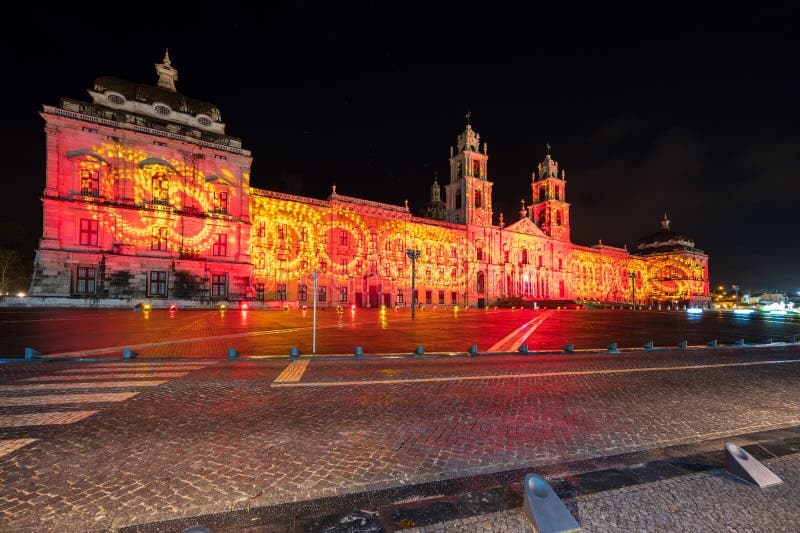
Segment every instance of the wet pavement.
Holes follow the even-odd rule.
[[[699,316],[676,311],[580,310],[436,309],[427,306],[412,320],[409,309],[344,309],[341,313],[331,308],[317,313],[316,354],[353,354],[356,346],[361,346],[365,354],[408,354],[421,344],[426,352],[465,352],[474,344],[480,352],[516,352],[521,344],[527,344],[530,350],[560,350],[571,342],[576,350],[604,348],[614,341],[621,347],[640,347],[652,340],[656,346],[675,346],[683,340],[700,346],[715,338],[722,344],[731,344],[741,339],[748,343],[800,339],[800,315],[774,316],[757,314],[742,316],[719,312],[706,312]],[[0,309],[0,357],[21,357],[28,346],[46,355],[118,357],[126,346],[143,356],[169,357],[224,358],[231,346],[244,356],[287,356],[293,346],[303,355],[312,355],[312,311],[228,310],[224,312],[194,310],[135,312],[127,310],[69,309]]]
[[[770,443],[773,459],[785,458],[791,476],[800,420],[800,345],[776,344],[762,348],[740,347],[602,353],[341,359],[145,359],[96,362],[52,361],[0,364],[0,531],[93,530],[181,531],[194,523],[214,524],[214,531],[323,531],[330,520],[341,531],[345,512],[356,526],[368,518],[386,532],[427,521],[511,519],[521,500],[518,486],[527,471],[540,473],[576,497],[624,489],[620,501],[636,497],[629,492],[648,483],[698,483],[700,492],[720,479],[686,478],[716,469],[713,452],[699,471],[697,458],[728,438]],[[532,317],[528,316],[491,335],[496,344]],[[632,465],[663,463],[667,457],[683,458],[635,476]],[[740,498],[723,486],[719,498]],[[599,522],[596,530],[615,529],[612,522]],[[584,516],[613,516],[602,509]],[[542,323],[565,316],[556,312]]]

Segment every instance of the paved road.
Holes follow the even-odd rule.
[[[571,310],[437,309],[425,308],[412,320],[408,309],[319,311],[316,350],[317,354],[352,354],[356,346],[362,346],[366,354],[409,353],[422,344],[427,352],[465,352],[474,343],[480,351],[513,352],[525,342],[531,350],[559,350],[570,342],[578,349],[598,349],[617,341],[620,347],[640,347],[650,340],[658,346],[676,346],[682,339],[699,346],[714,338],[726,344],[742,339],[749,343],[762,343],[769,339],[786,340],[794,336],[800,339],[800,316],[773,317],[760,315],[747,317],[711,312],[698,316],[680,312],[633,312],[629,310]],[[297,347],[301,354],[312,354],[312,313],[308,311],[177,311],[156,310],[146,313],[120,310],[52,309],[0,310],[0,357],[21,356],[27,346],[46,354],[118,356],[126,346],[147,357],[180,357],[225,358],[229,347],[234,347],[244,356],[287,356],[291,347]]]
[[[92,363],[60,362],[0,364],[0,529],[17,531],[115,529],[128,526],[406,486],[434,481],[521,469],[541,469],[567,461],[586,460],[800,424],[800,345],[775,345],[764,349],[731,348],[540,356],[503,356],[329,360],[181,360],[157,359]]]

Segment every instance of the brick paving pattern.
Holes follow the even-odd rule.
[[[144,387],[157,386],[166,382],[163,380],[159,381],[149,380],[133,381],[124,381],[104,382],[100,381],[94,382],[62,383],[48,383],[26,384],[0,386],[0,393],[5,392],[47,390],[89,389],[105,388],[136,387]]]
[[[36,441],[38,439],[0,439],[0,457],[1,457],[17,450],[20,448]]]
[[[800,455],[796,454],[763,462],[783,480],[784,484],[762,489],[747,483],[721,470],[686,475],[663,481],[641,484],[579,497],[566,503],[578,520],[584,533],[616,533],[622,531],[653,532],[788,532],[797,531],[800,523]],[[418,527],[398,529],[406,533],[460,532],[509,532],[530,533],[522,507]]]
[[[0,415],[0,427],[18,427],[29,426],[70,424],[84,419],[98,412],[96,411],[57,411],[53,412],[47,412],[31,413],[11,415]]]
[[[89,419],[55,427],[0,427],[0,439],[38,439],[0,460],[0,530],[105,529],[276,504],[525,467],[534,467],[800,424],[800,363],[713,367],[707,365],[797,358],[800,350],[778,347],[761,351],[643,352],[621,356],[467,358],[310,361],[300,383],[340,379],[355,375],[365,378],[485,375],[486,379],[324,387],[269,387],[288,365],[287,361],[221,361],[155,387],[143,388],[124,401],[106,403]],[[85,381],[90,362],[0,366],[0,381],[7,384],[50,372]],[[37,412],[36,404],[0,406],[0,416]],[[587,363],[593,370],[674,367],[663,371],[581,373]],[[71,395],[32,395],[13,399],[67,398]],[[692,361],[706,368],[680,368]]]
[[[126,392],[124,393],[87,393],[31,396],[0,396],[0,407],[5,406],[24,406],[47,405],[90,403],[121,402],[131,398],[139,393],[135,392]]]

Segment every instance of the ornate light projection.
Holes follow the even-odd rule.
[[[223,167],[218,174],[207,176],[190,156],[185,161],[155,157],[140,149],[115,143],[104,143],[89,150],[80,150],[81,154],[71,159],[78,165],[75,174],[84,185],[83,175],[99,173],[99,187],[96,192],[83,187],[78,191],[69,191],[84,195],[90,201],[86,207],[98,221],[101,228],[111,235],[115,247],[125,246],[140,249],[152,249],[155,228],[166,228],[162,234],[167,242],[166,250],[178,250],[183,257],[211,256],[215,233],[219,231],[220,222],[230,219],[228,207],[238,201],[233,173]],[[236,235],[227,236],[227,246],[233,249],[236,243]],[[177,215],[204,215],[185,218]],[[104,203],[91,203],[95,199]]]

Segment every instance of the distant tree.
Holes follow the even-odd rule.
[[[0,298],[27,289],[28,275],[22,255],[18,251],[5,248],[0,248]]]

